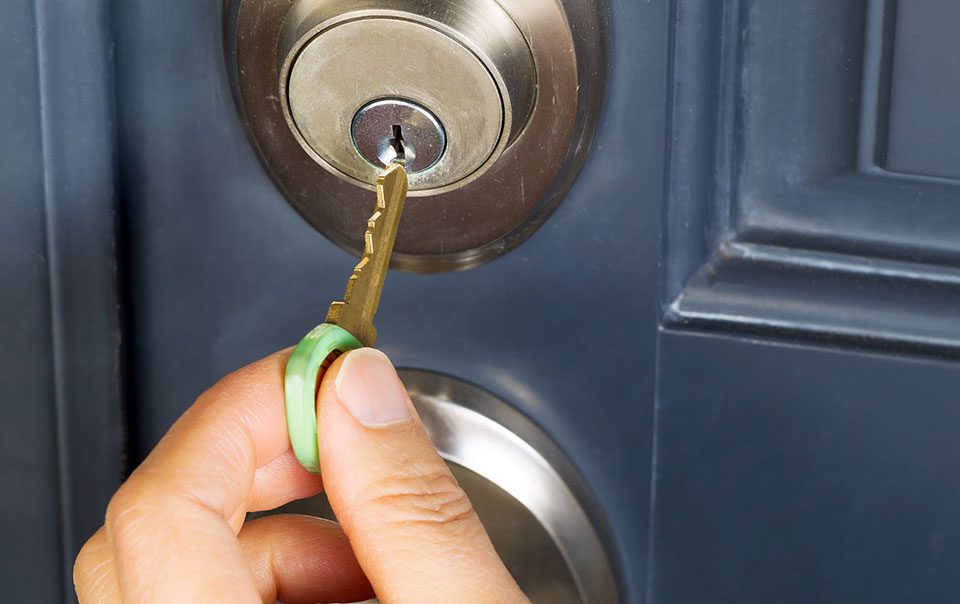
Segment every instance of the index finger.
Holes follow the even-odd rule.
[[[284,414],[282,378],[289,351],[277,353],[230,375],[203,394],[177,422],[113,498],[107,510],[106,531],[115,551],[121,592],[142,596],[157,585],[190,585],[191,578],[204,591],[217,585],[216,599],[258,594],[235,535],[253,501],[260,498],[279,504],[320,491],[320,480],[288,460],[290,446]],[[268,497],[256,490],[271,489]],[[173,598],[168,591],[163,599]]]

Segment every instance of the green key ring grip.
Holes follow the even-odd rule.
[[[317,422],[317,396],[323,375],[329,366],[340,354],[364,347],[355,337],[341,327],[325,322],[307,334],[294,350],[286,365],[284,383],[287,426],[293,450],[300,464],[313,474],[320,474]]]

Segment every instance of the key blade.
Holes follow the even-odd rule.
[[[373,324],[373,319],[378,308],[406,197],[408,184],[406,171],[401,164],[391,164],[377,179],[377,206],[369,220],[364,238],[363,256],[349,279],[343,302],[333,302],[328,312],[326,322],[336,324],[352,334],[365,346],[370,347],[375,344],[377,332]]]

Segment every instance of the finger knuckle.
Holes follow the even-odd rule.
[[[281,351],[273,354],[257,362],[237,370],[221,378],[217,383],[201,394],[198,401],[213,405],[226,404],[240,396],[246,399],[252,398],[252,392],[267,397],[274,391],[279,377],[283,375],[286,362],[287,354]]]
[[[466,494],[449,472],[444,468],[421,474],[389,476],[381,480],[369,490],[371,494],[369,508],[381,521],[394,525],[430,525],[446,527],[452,529],[468,528],[474,523],[475,513],[471,503]]]
[[[98,532],[85,543],[78,555],[73,568],[73,580],[79,601],[104,601],[107,597],[99,597],[113,589],[112,558],[101,532]]]
[[[154,496],[150,488],[132,480],[120,488],[108,504],[106,513],[105,524],[108,532],[115,544],[122,544],[143,527],[155,521],[155,515],[152,503]]]
[[[89,539],[81,549],[74,563],[73,574],[74,582],[78,585],[87,581],[94,577],[98,566],[97,555],[96,551],[100,547],[93,539]]]

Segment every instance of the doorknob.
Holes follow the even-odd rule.
[[[603,0],[228,0],[227,54],[247,128],[263,162],[289,201],[311,225],[339,245],[357,252],[377,173],[402,141],[410,170],[410,196],[393,255],[395,266],[422,272],[466,268],[508,252],[536,230],[561,201],[588,153],[603,96],[605,11]]]

